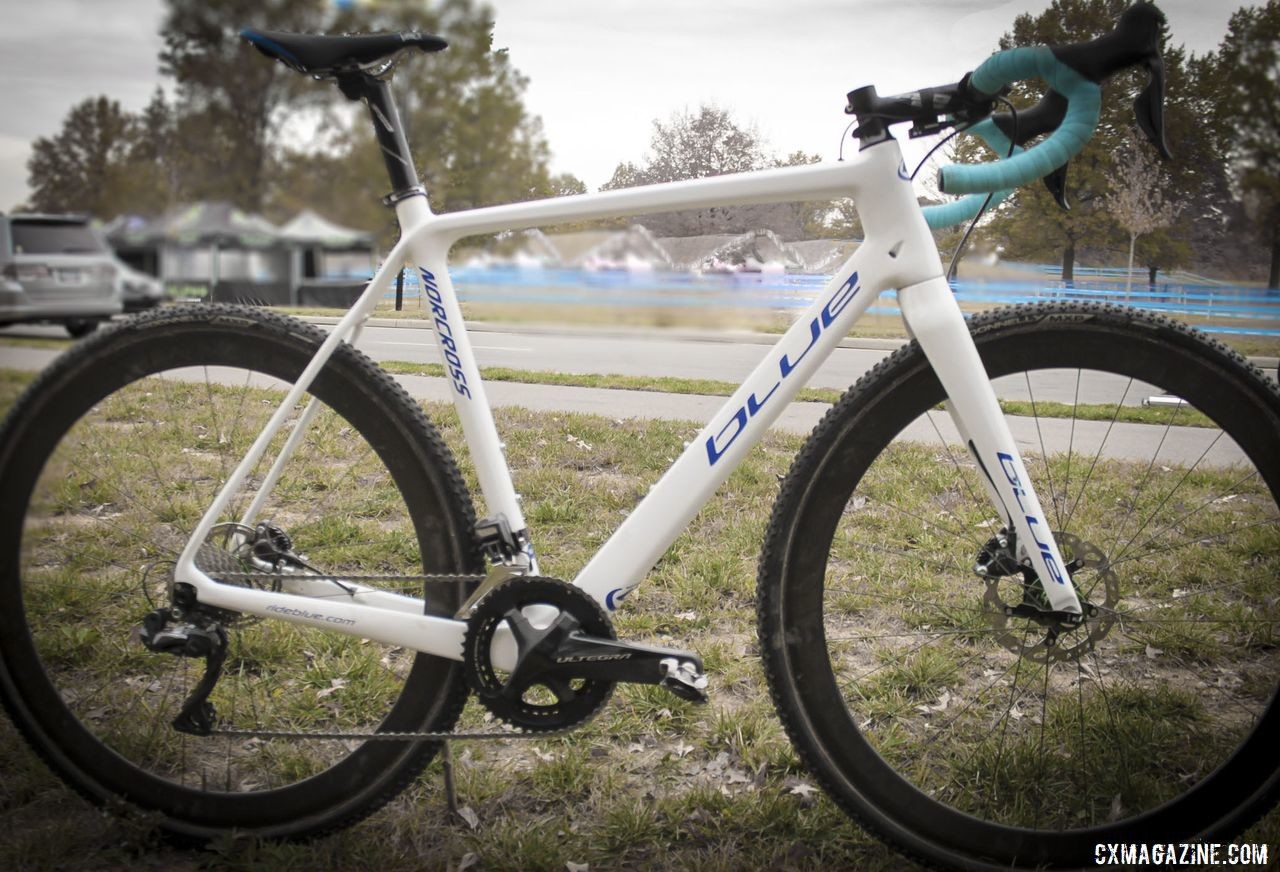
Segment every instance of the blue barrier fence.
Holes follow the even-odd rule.
[[[613,305],[637,308],[707,306],[785,310],[807,306],[826,283],[828,276],[807,274],[759,273],[673,273],[638,271],[462,267],[450,272],[461,300],[480,303],[528,303],[574,305]],[[1135,284],[1126,292],[1124,282],[1104,281],[1100,276],[1069,282],[1031,277],[1017,281],[958,281],[951,283],[958,300],[989,306],[1059,299],[1103,301],[1218,322],[1202,328],[1213,333],[1280,337],[1280,291],[1254,287],[1171,283]],[[403,297],[416,307],[421,288],[415,273],[405,271]],[[869,312],[897,315],[896,293],[889,291]],[[394,297],[394,281],[386,296]]]

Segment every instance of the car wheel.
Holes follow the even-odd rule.
[[[81,338],[93,332],[99,326],[99,321],[93,319],[79,318],[74,318],[65,320],[64,325],[68,333],[74,338]]]

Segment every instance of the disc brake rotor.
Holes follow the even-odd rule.
[[[988,579],[983,599],[984,612],[998,643],[1013,653],[1037,662],[1074,661],[1095,649],[1098,642],[1106,636],[1115,622],[1115,607],[1119,599],[1119,582],[1103,552],[1096,546],[1069,533],[1053,532],[1064,560],[1077,568],[1070,575],[1086,613],[1080,624],[1073,627],[1044,627],[1028,619],[1010,615],[1008,610],[1025,601],[1027,594],[1020,574]]]

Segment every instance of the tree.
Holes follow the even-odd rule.
[[[1100,207],[1118,131],[1127,127],[1128,101],[1118,100],[1110,93],[1104,101],[1098,133],[1079,155],[1071,161],[1068,172],[1070,211],[1062,211],[1040,183],[1020,188],[998,209],[989,231],[1005,240],[1008,253],[1015,256],[1061,260],[1063,280],[1071,281],[1078,255],[1085,249],[1105,246],[1114,226]],[[1028,45],[1053,45],[1090,40],[1113,28],[1122,11],[1130,4],[1125,0],[1054,0],[1050,9],[1035,17],[1024,13],[1015,19],[1012,31],[1003,36],[998,45],[1002,49]],[[1016,83],[1009,98],[1022,109],[1033,105],[1043,94],[1043,84],[1037,81]],[[960,159],[970,159],[979,149],[966,143],[956,149]]]
[[[1280,0],[1269,0],[1265,6],[1240,9],[1230,19],[1228,32],[1218,53],[1217,66],[1220,99],[1217,105],[1219,126],[1224,135],[1223,146],[1229,150],[1231,181],[1243,204],[1255,235],[1269,248],[1268,287],[1280,288]]]
[[[1039,183],[1021,188],[997,210],[988,232],[1003,242],[1009,256],[1061,260],[1063,279],[1071,280],[1080,255],[1106,256],[1121,249],[1115,226],[1103,205],[1114,156],[1132,122],[1132,101],[1146,81],[1143,72],[1129,70],[1114,77],[1105,87],[1099,125],[1092,140],[1068,166],[1067,187],[1071,211],[1062,211]],[[1213,100],[1213,85],[1204,78],[1204,62],[1169,44],[1167,30],[1160,35],[1166,75],[1165,130],[1175,156],[1164,168],[1167,199],[1187,204],[1173,226],[1149,236],[1136,252],[1146,255],[1149,268],[1170,268],[1188,257],[1190,239],[1208,239],[1218,232],[1222,179],[1221,163],[1213,132],[1206,123],[1206,103]],[[1129,0],[1054,0],[1052,7],[1039,16],[1021,15],[1000,42],[1001,49],[1022,45],[1061,44],[1089,40],[1112,29]],[[1010,96],[1015,104],[1024,108],[1040,98],[1041,84],[1018,83]],[[958,158],[972,162],[983,150],[966,140],[957,149]]]
[[[734,121],[728,111],[705,103],[696,112],[678,111],[665,120],[655,120],[649,148],[640,165],[629,162],[620,163],[602,189],[608,190],[815,162],[820,158],[798,151],[782,159],[770,156],[757,132]],[[767,228],[787,240],[818,235],[830,203],[786,203],[721,207],[646,215],[644,223],[656,236],[680,236],[747,232]]]
[[[168,103],[162,90],[158,86],[150,102],[133,119],[120,200],[108,214],[126,213],[156,216],[179,200],[180,194],[180,169],[176,162],[174,145],[176,120],[174,108]]]
[[[324,4],[319,0],[231,0],[211,4],[203,0],[166,0],[167,12],[163,28],[164,44],[159,57],[162,72],[174,78],[180,110],[175,126],[173,142],[182,167],[183,199],[213,198],[230,200],[244,209],[256,211],[262,207],[271,171],[274,139],[289,106],[305,89],[304,78],[278,64],[256,55],[237,34],[245,26],[301,31],[316,29],[323,24]]]
[[[1126,296],[1131,290],[1136,245],[1139,238],[1170,226],[1179,212],[1179,204],[1166,198],[1165,175],[1152,152],[1130,132],[1108,175],[1109,190],[1102,200],[1103,207],[1129,235],[1128,268],[1126,275]]]
[[[702,104],[696,114],[686,111],[674,113],[665,124],[657,119],[653,123],[654,130],[643,176],[646,183],[666,182],[749,171],[766,166],[769,162],[758,133],[753,128],[741,126],[732,121],[728,111],[711,105]]]
[[[115,100],[100,96],[87,99],[74,106],[64,120],[61,130],[51,138],[40,137],[34,141],[28,166],[31,208],[45,212],[69,212],[86,211],[103,218],[110,217],[125,177],[124,167],[129,151],[132,119]]]
[[[552,176],[548,168],[550,153],[539,119],[528,114],[522,100],[527,81],[511,64],[505,51],[492,48],[492,10],[469,0],[450,0],[431,7],[416,3],[361,4],[339,9],[327,28],[336,32],[417,30],[441,34],[450,44],[447,50],[429,55],[413,54],[403,58],[392,80],[392,89],[405,126],[408,142],[434,211],[445,212],[586,190],[572,175]],[[381,232],[386,242],[394,235],[394,216],[379,202],[387,177],[368,115],[362,108],[353,116],[330,83],[315,84],[294,76],[312,91],[307,99],[325,108],[333,141],[324,149],[289,149],[280,153],[282,183],[267,202],[275,212],[286,213],[297,206],[298,190],[305,191],[308,205],[352,225]]]

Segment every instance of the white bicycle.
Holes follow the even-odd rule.
[[[706,676],[697,654],[617,640],[609,617],[882,291],[894,287],[913,341],[859,380],[812,433],[781,487],[758,566],[759,649],[778,712],[804,764],[847,812],[912,855],[948,865],[1037,868],[1091,866],[1096,844],[1229,839],[1276,802],[1280,763],[1275,696],[1280,655],[1280,392],[1236,354],[1180,324],[1130,309],[1070,302],[1017,307],[965,320],[948,287],[930,227],[973,218],[993,192],[1052,174],[1085,144],[1099,118],[1100,81],[1142,63],[1153,77],[1137,106],[1140,125],[1162,147],[1159,12],[1139,3],[1111,34],[1086,44],[1001,51],[957,84],[884,99],[867,87],[848,95],[860,150],[851,160],[433,215],[417,178],[385,76],[399,51],[444,49],[442,39],[417,33],[334,37],[245,31],[257,49],[368,104],[386,161],[402,236],[359,301],[330,334],[277,313],[207,304],[164,308],[106,330],[57,359],[23,394],[0,429],[0,695],[14,724],[51,767],[88,799],[142,808],[176,836],[203,841],[231,831],[270,839],[311,837],[366,817],[409,783],[449,738],[470,692],[506,727],[481,734],[539,736],[576,727],[600,710],[617,681],[663,685],[684,699],[704,699]],[[618,214],[854,196],[867,239],[571,583],[542,576],[445,263],[450,244],[465,235]],[[395,267],[409,257],[418,265],[485,511],[480,521],[453,457],[419,405],[353,345]],[[982,136],[1008,160],[945,169],[941,187],[970,198],[922,213],[889,126],[902,121],[923,132],[954,126]],[[1008,83],[1039,75],[1051,94],[1028,112],[991,115]],[[1154,394],[1178,399],[1142,410]]]

